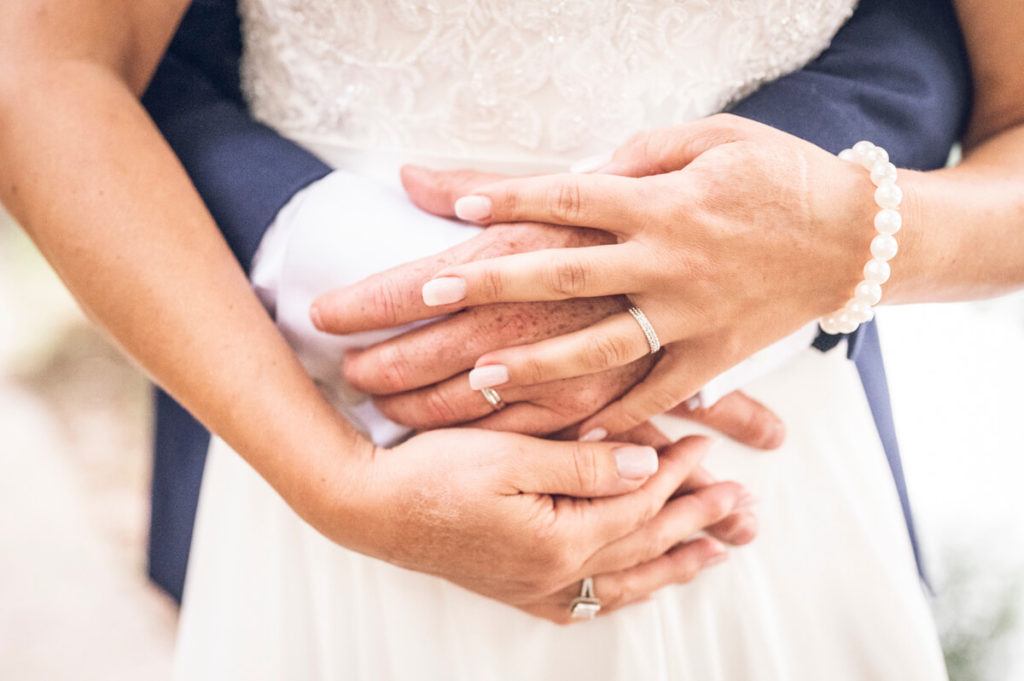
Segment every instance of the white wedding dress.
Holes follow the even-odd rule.
[[[729,562],[701,574],[693,583],[662,589],[648,601],[587,623],[562,628],[425,575],[400,569],[333,545],[303,523],[235,453],[215,439],[207,464],[181,620],[175,675],[177,679],[428,681],[620,679],[707,681],[909,681],[945,679],[944,667],[889,470],[854,367],[841,349],[825,354],[810,349],[745,388],[772,407],[788,425],[788,441],[778,452],[759,453],[723,439],[706,462],[718,477],[740,480],[758,496],[761,534],[752,545],[732,550]],[[332,188],[296,203],[278,293],[277,322],[333,403],[380,444],[405,434],[338,378],[341,352],[389,333],[337,339],[315,332],[307,319],[312,297],[385,268],[441,250],[475,233],[473,228],[425,215],[412,208],[396,183],[396,164],[404,161],[528,172],[560,170],[581,157],[609,150],[640,129],[696,119],[817,56],[852,11],[853,0],[561,0],[240,0],[245,39],[243,79],[254,115],[348,172],[325,180]],[[661,424],[672,436],[701,430],[681,420],[665,419]],[[368,229],[384,248],[359,243]]]

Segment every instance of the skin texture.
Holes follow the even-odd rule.
[[[497,414],[470,385],[466,375],[481,355],[512,344],[531,343],[584,328],[628,307],[625,297],[613,296],[538,303],[516,303],[473,307],[346,357],[344,377],[361,391],[375,396],[375,403],[386,416],[407,426],[421,430],[470,422],[472,426],[547,435],[579,423],[628,390],[647,374],[655,360],[649,356],[594,374],[518,387],[503,388],[500,394],[509,407]],[[324,294],[314,304],[313,319],[321,330],[339,334],[389,327],[435,316],[436,310],[425,305],[419,292],[425,282],[446,266],[510,254],[553,248],[581,247],[612,243],[610,234],[592,229],[569,229],[534,223],[497,224],[464,243],[435,255],[381,273],[349,287]],[[680,411],[680,415],[702,422],[750,446],[767,449],[778,447],[784,439],[785,427],[766,407],[738,392],[716,405],[714,410]],[[498,177],[470,172],[440,176],[421,169],[406,168],[402,179],[414,203],[436,214],[452,216],[453,196]],[[432,181],[437,177],[449,182],[442,188]]]
[[[187,3],[149,0],[25,0],[0,7],[0,171],[0,199],[20,222],[93,320],[161,385],[244,457],[306,521],[333,541],[372,556],[441,576],[485,595],[563,622],[567,600],[556,615],[552,594],[570,591],[583,574],[593,574],[623,602],[638,598],[664,583],[687,580],[722,547],[703,539],[672,549],[705,525],[722,526],[743,495],[738,484],[712,482],[693,467],[707,443],[697,438],[666,449],[661,470],[639,478],[619,475],[617,446],[604,443],[561,443],[484,430],[441,430],[418,436],[391,450],[375,448],[325,402],[265,313],[184,172],[137,101]],[[682,489],[687,504],[668,503]],[[652,545],[672,559],[660,563]],[[658,543],[643,540],[655,531]],[[514,561],[508,547],[519,548]]]
[[[482,223],[530,220],[608,230],[620,240],[615,245],[505,257],[444,269],[437,277],[455,277],[467,283],[464,300],[433,309],[447,313],[471,305],[625,294],[646,313],[666,348],[644,382],[580,426],[618,433],[676,405],[711,377],[773,341],[839,307],[850,298],[867,256],[875,207],[866,172],[795,138],[743,119],[721,114],[693,124],[640,133],[593,174],[497,181],[474,189],[465,216]],[[1002,294],[1024,286],[1024,105],[1024,74],[1016,67],[1024,56],[1024,44],[1014,2],[958,2],[978,92],[963,161],[958,167],[928,173],[900,171],[904,222],[891,280],[884,285],[883,304],[971,299]],[[598,372],[633,360],[648,351],[646,341],[631,318],[619,313],[583,330],[541,342],[483,354],[475,366],[504,365],[511,379],[502,388]]]

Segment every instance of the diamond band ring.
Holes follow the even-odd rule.
[[[628,311],[634,318],[641,328],[649,345],[650,350],[650,354],[655,354],[660,350],[661,344],[657,334],[646,315],[637,306],[631,306]]]
[[[493,388],[482,388],[480,391],[483,396],[495,412],[502,410],[506,405],[498,393]]]
[[[570,614],[573,619],[592,620],[598,614],[601,609],[601,602],[596,596],[594,590],[594,585],[592,576],[582,579],[580,595],[570,603]]]

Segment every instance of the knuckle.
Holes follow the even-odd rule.
[[[659,386],[651,386],[647,388],[640,403],[640,407],[646,414],[653,415],[659,414],[669,410],[682,401],[682,398],[670,387],[657,385]]]
[[[499,270],[487,268],[480,271],[479,275],[475,284],[479,295],[486,300],[495,300],[501,297],[504,290],[504,280]]]
[[[367,315],[378,328],[385,328],[393,326],[397,323],[399,317],[400,301],[400,295],[390,283],[385,281],[374,287],[370,295],[370,308]]]
[[[390,392],[400,392],[407,387],[407,377],[410,373],[411,366],[400,346],[396,343],[382,348],[379,359],[379,379],[385,391]]]
[[[591,370],[602,370],[620,366],[631,362],[633,358],[629,342],[622,337],[611,335],[591,334],[587,339],[584,345],[583,359],[586,367]]]
[[[517,374],[520,377],[517,381],[527,386],[545,382],[548,380],[545,375],[546,369],[542,361],[534,357],[526,356],[519,359],[516,363],[518,369]]]
[[[600,468],[593,450],[575,442],[571,457],[574,469],[574,474],[580,490],[588,491],[598,489],[600,481]]]
[[[457,422],[459,420],[457,410],[450,398],[443,390],[439,389],[427,391],[424,407],[427,421],[430,425],[444,425]]]
[[[573,226],[578,223],[582,214],[582,197],[578,182],[572,179],[568,179],[559,183],[552,191],[549,202],[553,218],[558,222]]]
[[[564,298],[573,298],[578,297],[585,291],[590,278],[590,268],[586,263],[575,260],[570,260],[556,264],[546,272],[547,284],[548,289]]]

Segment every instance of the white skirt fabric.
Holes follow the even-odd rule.
[[[706,463],[717,477],[742,481],[759,497],[760,536],[751,545],[732,550],[730,560],[701,574],[693,583],[663,589],[650,600],[587,623],[561,628],[432,577],[406,571],[333,545],[301,521],[254,471],[220,440],[213,442],[206,470],[180,627],[175,679],[426,681],[621,679],[719,681],[799,681],[937,680],[946,678],[932,620],[916,574],[895,491],[852,363],[839,351],[823,354],[810,350],[787,367],[751,385],[749,393],[773,406],[790,427],[783,449],[764,454],[727,441],[718,442]],[[675,436],[700,429],[678,419],[665,419],[660,425]]]
[[[219,439],[212,442],[204,478],[181,619],[174,678],[181,681],[270,680],[327,681],[544,681],[588,680],[703,681],[938,681],[946,677],[935,629],[918,579],[895,488],[854,366],[840,347],[826,355],[810,349],[746,387],[748,392],[774,409],[788,426],[788,439],[780,451],[759,452],[721,438],[705,463],[718,478],[740,480],[759,498],[760,535],[751,545],[731,550],[730,560],[699,575],[693,583],[662,589],[650,600],[589,622],[563,628],[468,592],[439,579],[400,569],[336,546],[307,526],[248,465]],[[393,265],[441,250],[476,233],[473,229],[414,211],[397,187],[377,187],[337,174],[331,191],[310,194],[297,206],[276,308],[279,325],[325,393],[353,422],[380,442],[402,435],[402,428],[387,421],[336,379],[343,351],[397,332],[337,338],[317,333],[308,322],[308,305],[317,294]],[[370,217],[376,245],[358,248],[359,237],[338,227],[338,215]],[[672,437],[704,431],[694,424],[668,417],[658,424]]]

